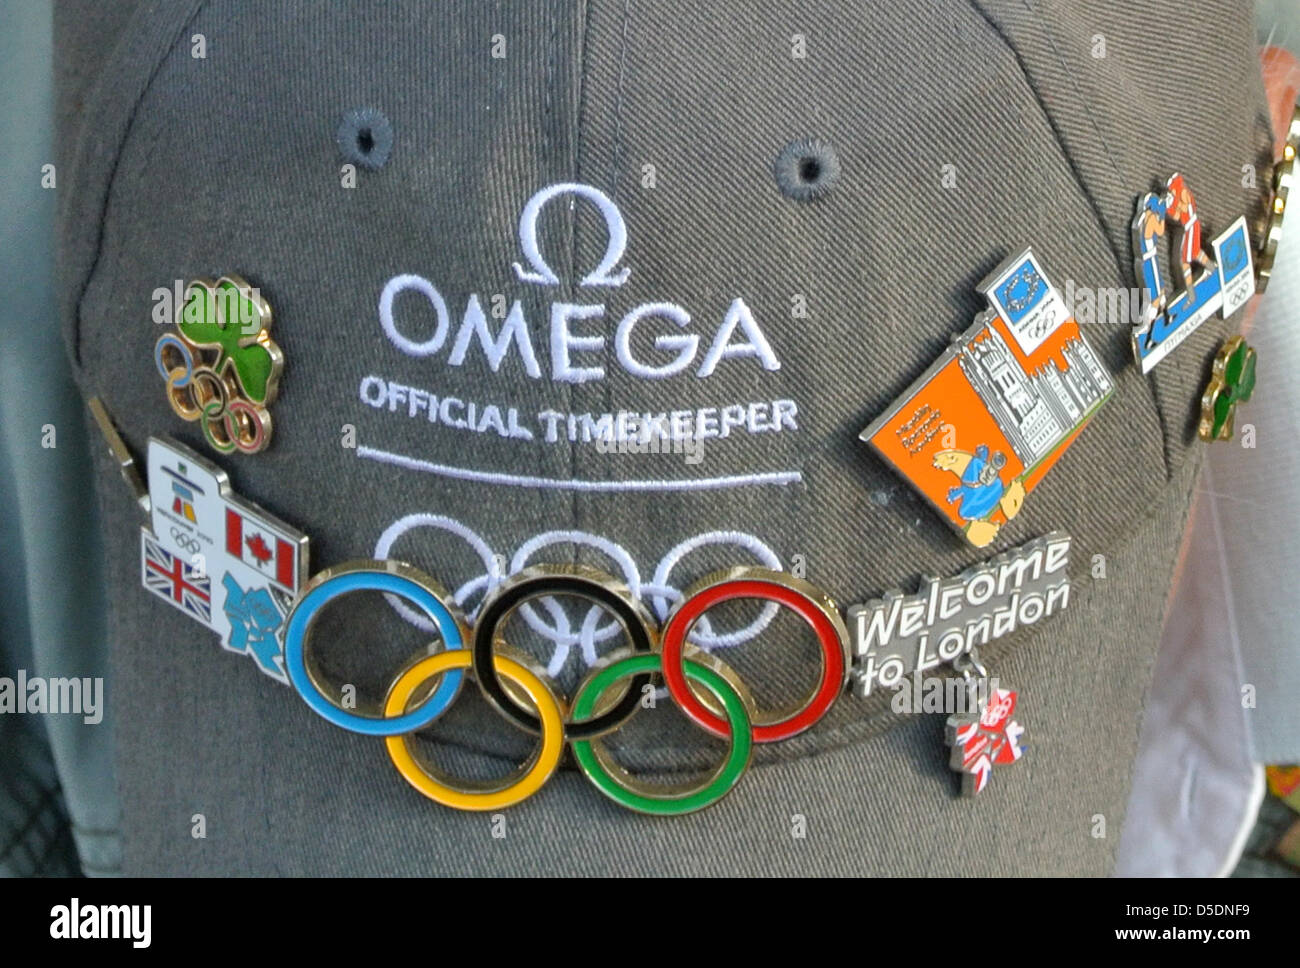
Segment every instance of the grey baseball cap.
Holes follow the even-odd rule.
[[[139,585],[139,509],[106,456],[99,464],[126,871],[138,874],[1107,874],[1112,867],[1149,672],[1200,455],[1194,420],[1210,361],[1231,323],[1208,322],[1146,379],[1132,366],[1127,321],[1079,320],[1116,382],[1114,395],[987,553],[968,547],[857,437],[984,307],[976,283],[1030,244],[1059,289],[1128,293],[1134,285],[1129,229],[1136,197],[1183,171],[1212,232],[1263,213],[1271,137],[1250,19],[1221,5],[1154,0],[992,0],[736,4],[727,0],[456,3],[149,0],[107,5],[66,0],[57,6],[63,327],[82,392],[100,397],[137,455],[158,435],[204,450],[202,433],[169,410],[154,362],[158,292],[193,278],[240,274],[269,302],[285,366],[266,452],[216,458],[240,494],[309,534],[312,570],[378,554],[410,561],[475,606],[492,574],[539,562],[580,562],[614,573],[659,614],[696,578],[735,563],[798,568],[844,607],[963,567],[1057,528],[1073,536],[1069,610],[983,650],[994,675],[1018,688],[1028,754],[974,801],[956,797],[939,715],[907,715],[846,695],[813,731],[758,750],[748,775],[722,803],[686,818],[656,819],[621,810],[570,768],[501,820],[439,808],[403,783],[377,740],[342,731]],[[707,637],[767,707],[789,700],[816,680],[816,650],[797,618],[747,603],[713,611]],[[331,607],[316,634],[329,675],[378,698],[404,657],[431,638],[376,594]],[[503,774],[531,745],[470,690],[421,743],[440,765],[469,777]],[[571,687],[590,660],[618,645],[617,631],[564,600],[515,618],[508,632]],[[665,702],[608,739],[621,763],[655,781],[708,766],[720,749]],[[658,453],[607,452],[598,428],[623,413],[699,429],[702,445]],[[192,815],[205,815],[206,838],[192,837]]]

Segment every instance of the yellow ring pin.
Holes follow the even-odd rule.
[[[515,771],[502,779],[489,781],[456,781],[416,759],[409,743],[410,734],[387,737],[385,741],[389,756],[401,775],[421,794],[445,806],[468,811],[485,811],[505,808],[523,801],[542,787],[558,767],[564,748],[564,712],[551,689],[531,670],[508,656],[496,654],[492,659],[497,674],[517,685],[533,706],[541,723],[541,745],[531,758]],[[472,655],[469,650],[457,649],[422,658],[399,676],[393,684],[385,701],[384,716],[396,716],[405,712],[413,696],[421,686],[449,671],[471,668]]]

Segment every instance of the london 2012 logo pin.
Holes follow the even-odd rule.
[[[999,266],[979,287],[991,305],[890,408],[859,435],[921,493],[974,547],[987,547],[1007,523],[1016,517],[1028,496],[1114,390],[1112,380],[1030,248]]]

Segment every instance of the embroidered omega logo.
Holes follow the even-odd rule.
[[[560,386],[606,380],[608,367],[618,367],[638,381],[665,381],[675,377],[706,379],[720,369],[747,367],[757,376],[776,372],[782,364],[746,300],[736,295],[713,326],[701,326],[677,300],[652,300],[609,314],[604,298],[625,285],[633,270],[624,264],[630,243],[627,222],[610,196],[591,185],[559,182],[537,191],[520,209],[517,241],[521,258],[510,263],[514,282],[544,290],[561,286],[561,277],[542,253],[543,213],[551,205],[592,206],[605,222],[605,250],[594,266],[583,266],[573,303],[556,298],[542,315],[518,297],[489,316],[477,291],[464,296],[464,311],[454,315],[442,290],[426,277],[408,272],[391,277],[384,285],[377,304],[380,327],[389,344],[406,356],[436,363],[419,387],[373,372],[360,378],[359,401],[398,420],[422,421],[433,430],[503,437],[520,445],[585,445],[610,454],[681,452],[687,465],[699,465],[704,441],[799,431],[797,402],[785,398],[718,399],[707,404],[666,401],[667,388],[655,394],[655,406],[646,407],[637,399],[614,400],[606,412],[572,412],[563,393],[552,405],[528,412],[513,398],[521,377]],[[752,468],[753,452],[744,451],[741,472],[715,476],[689,475],[640,479],[625,468],[618,475],[589,479],[538,477],[499,469],[446,464],[391,450],[368,432],[367,443],[357,445],[357,456],[410,470],[489,484],[585,491],[666,491],[795,484],[803,479],[798,468]],[[472,357],[503,377],[500,383],[480,381],[471,389],[446,386],[449,378]],[[435,325],[428,336],[426,311],[422,328],[410,313],[423,300],[434,311]],[[635,396],[635,383],[619,392]]]
[[[582,286],[621,286],[630,275],[630,268],[615,272],[625,252],[627,241],[626,224],[617,207],[607,195],[594,187],[575,183],[562,183],[547,187],[535,194],[526,204],[521,214],[519,228],[520,244],[533,270],[528,272],[518,263],[514,263],[515,273],[521,281],[544,285],[559,285],[561,280],[546,263],[539,247],[537,220],[544,206],[559,196],[570,195],[588,199],[597,206],[606,222],[608,242],[605,254],[598,266],[582,280]]]
[[[463,366],[475,341],[496,373],[509,355],[516,355],[528,378],[544,378],[536,349],[535,324],[526,319],[521,301],[516,298],[498,332],[492,333],[478,293],[471,293],[453,337],[451,314],[444,296],[430,280],[416,274],[401,274],[389,279],[380,296],[379,315],[384,334],[397,349],[413,357],[435,357],[451,340],[445,363],[451,366]],[[645,302],[624,314],[613,332],[614,356],[625,371],[642,379],[664,379],[693,369],[697,378],[710,377],[724,359],[751,359],[764,371],[780,369],[778,357],[743,298],[734,298],[701,356],[702,334],[687,331],[693,322],[687,309],[672,301]],[[627,249],[628,233],[622,214],[609,196],[588,184],[560,183],[539,190],[523,207],[518,226],[519,244],[525,261],[513,263],[516,278],[523,283],[547,287],[558,286],[562,280],[541,253],[538,219],[546,205],[565,199],[594,205],[604,219],[608,241],[602,260],[580,280],[580,289],[620,288],[631,275],[631,268],[619,268]],[[604,352],[606,335],[576,332],[577,325],[606,317],[606,305],[553,302],[545,341],[550,353],[550,379],[557,382],[582,383],[605,378],[605,366],[593,363],[590,355]],[[433,334],[421,341],[406,334],[397,317],[395,301],[403,293],[421,294],[433,308],[437,321]],[[637,358],[632,348],[633,329],[654,316],[665,319],[684,332],[657,336],[652,343],[657,360]]]

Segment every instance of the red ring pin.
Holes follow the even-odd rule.
[[[775,720],[759,715],[753,730],[755,743],[773,743],[805,732],[826,715],[845,688],[850,670],[849,634],[833,601],[813,585],[786,573],[749,566],[716,572],[686,590],[680,603],[667,620],[662,635],[663,675],[670,695],[690,720],[716,736],[726,738],[729,734],[727,721],[704,704],[687,683],[683,665],[684,651],[692,627],[709,609],[726,602],[741,599],[757,599],[785,606],[800,616],[815,632],[822,652],[821,677],[816,689],[800,702],[796,711]]]

